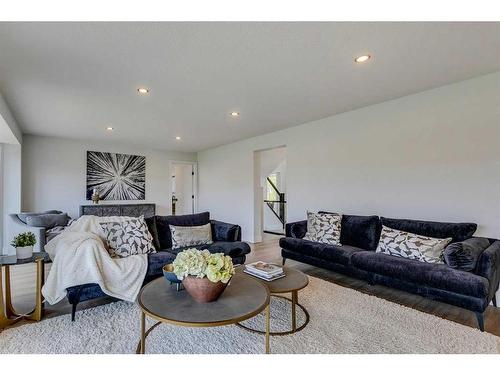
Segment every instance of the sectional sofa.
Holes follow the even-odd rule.
[[[243,264],[246,259],[246,254],[250,253],[250,248],[248,244],[241,241],[241,228],[239,225],[226,223],[219,221],[211,220],[209,212],[204,212],[199,214],[172,216],[153,216],[145,219],[149,230],[153,238],[153,244],[157,252],[148,255],[148,267],[144,282],[144,284],[162,275],[162,269],[164,265],[172,262],[178,253],[184,250],[184,248],[172,249],[172,243],[169,225],[182,226],[197,226],[211,223],[212,235],[213,244],[194,246],[199,249],[207,249],[213,253],[221,253],[231,256],[234,264]],[[74,322],[77,306],[80,302],[106,296],[98,284],[87,284],[67,288],[67,295],[68,300],[72,306],[72,311],[71,318]]]
[[[368,216],[343,215],[341,225],[341,246],[337,246],[303,240],[307,227],[307,220],[286,224],[286,237],[280,239],[283,261],[290,259],[328,269],[364,280],[371,284],[378,284],[406,291],[473,311],[477,317],[479,329],[484,330],[483,313],[491,301],[496,306],[495,294],[499,287],[500,271],[500,241],[495,239],[487,239],[486,248],[481,251],[473,270],[465,271],[453,268],[444,263],[432,264],[375,252],[383,226],[434,238],[452,238],[452,243],[460,242],[471,238],[478,227],[472,223],[454,223],[436,222]]]

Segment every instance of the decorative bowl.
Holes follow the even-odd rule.
[[[199,278],[192,276],[188,276],[183,279],[182,283],[184,287],[194,300],[200,303],[205,303],[212,302],[218,299],[225,289],[229,283],[223,283],[220,281],[215,283],[210,281],[207,277]]]
[[[180,284],[181,282],[176,276],[174,272],[173,273],[174,269],[173,264],[168,264],[163,267],[163,272],[165,279],[171,283],[173,283]]]

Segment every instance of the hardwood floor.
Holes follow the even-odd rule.
[[[474,314],[469,311],[443,303],[434,301],[415,295],[378,285],[370,285],[365,282],[327,270],[293,261],[287,259],[287,266],[296,267],[311,276],[319,278],[403,305],[453,321],[476,328],[477,324]],[[34,264],[11,267],[12,288],[14,307],[20,311],[27,311],[32,308],[34,299],[34,292],[35,268]],[[263,242],[251,245],[252,251],[248,258],[248,262],[260,260],[282,264],[281,251],[278,244],[279,236],[264,233]],[[489,306],[485,313],[485,330],[500,337],[500,309]],[[47,318],[70,313],[71,309],[68,300],[64,300],[53,306],[47,305],[45,309],[45,318]],[[115,301],[110,296],[99,299],[82,303],[78,305],[79,310]],[[46,268],[46,275],[50,268],[50,263]]]

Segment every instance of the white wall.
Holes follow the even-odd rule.
[[[21,131],[1,93],[0,94],[0,152],[2,155],[0,157],[0,254],[9,252],[10,244],[14,234],[7,214],[13,211],[19,211],[21,207],[21,146],[23,138]]]
[[[18,144],[22,144],[22,133],[9,108],[1,93],[0,94],[0,143]]]
[[[351,214],[376,214],[384,216],[445,221],[471,221],[479,224],[477,234],[500,238],[500,73],[491,74],[345,113],[295,127],[204,151],[198,154],[199,171],[200,209],[211,210],[212,217],[242,225],[244,240],[254,241],[254,151],[287,145],[287,185],[288,221],[304,219],[307,210],[334,210]]]
[[[1,198],[3,202],[2,206],[3,218],[3,252],[8,254],[11,249],[10,243],[13,238],[15,231],[13,228],[8,214],[14,212],[19,212],[21,208],[21,183],[22,179],[21,172],[21,145],[9,144],[2,144],[2,168],[3,170]]]
[[[157,214],[169,214],[171,210],[171,184],[169,166],[169,160],[190,161],[195,161],[197,155],[193,153],[171,152],[147,149],[126,145],[115,144],[108,142],[99,143],[29,135],[25,135],[23,141],[23,211],[36,211],[52,209],[57,209],[67,212],[73,218],[78,217],[80,204],[88,204],[92,201],[86,201],[85,193],[86,185],[86,151],[96,151],[142,155],[146,156],[146,199],[142,201],[102,201],[102,203],[156,203]]]

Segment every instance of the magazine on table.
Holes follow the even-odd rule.
[[[270,277],[268,277],[258,274],[254,273],[251,271],[247,269],[245,269],[244,272],[250,275],[266,281],[273,281],[282,278],[286,276],[284,272],[281,273]]]
[[[247,270],[255,274],[257,274],[261,275],[265,277],[269,277],[276,276],[283,273],[283,268],[279,266],[261,261],[256,261],[258,262],[251,263],[245,266],[246,270]]]

